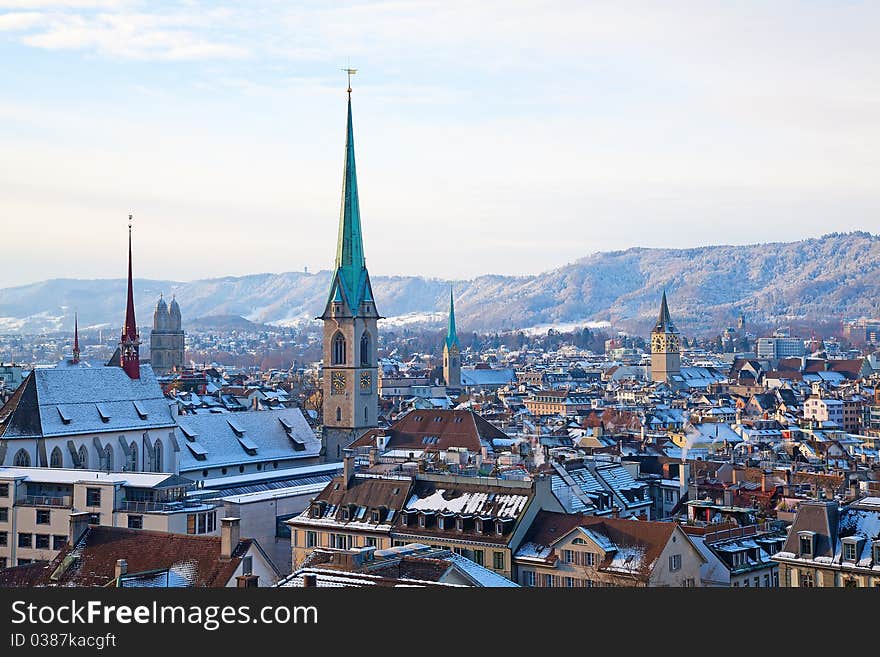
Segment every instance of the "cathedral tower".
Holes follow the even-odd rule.
[[[180,308],[174,296],[169,308],[161,294],[154,313],[153,326],[150,336],[150,362],[153,369],[157,374],[163,375],[169,372],[182,369],[184,363],[185,333],[182,328],[182,322]]]
[[[365,262],[358,198],[351,103],[351,89],[349,85],[347,124],[342,192],[337,249],[333,276],[325,310],[319,318],[323,321],[323,415],[325,460],[342,460],[342,449],[369,429],[377,426],[378,404],[377,357],[376,344],[378,315]]]
[[[454,303],[452,289],[450,289],[450,301],[447,333],[444,345],[443,354],[443,370],[445,383],[448,388],[453,388],[460,389],[461,385],[461,371],[460,348],[459,342],[457,336],[454,311]]]
[[[651,380],[657,382],[666,382],[670,376],[680,372],[680,344],[679,333],[670,318],[665,290],[661,300],[661,306],[658,320],[651,334]]]

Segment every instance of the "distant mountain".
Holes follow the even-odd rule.
[[[799,318],[880,316],[880,237],[863,232],[833,234],[797,242],[681,249],[638,248],[594,254],[549,272],[531,276],[487,275],[454,283],[459,330],[497,330],[604,321],[633,330],[646,330],[658,307],[661,291],[666,288],[674,321],[687,333],[719,330],[744,312],[750,321],[781,322]],[[160,292],[178,297],[186,325],[199,317],[240,316],[254,323],[293,324],[312,320],[323,310],[331,275],[322,271],[315,273],[292,272],[217,278],[188,282],[135,280],[139,324],[148,327]],[[124,279],[81,280],[57,279],[0,290],[0,332],[37,332],[72,329],[74,309],[78,311],[81,325],[116,327],[121,324],[125,297]],[[372,279],[377,305],[389,324],[441,324],[447,308],[450,281],[409,276],[377,277]]]

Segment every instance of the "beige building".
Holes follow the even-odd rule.
[[[172,474],[162,473],[112,473],[65,469],[35,468],[0,468],[0,567],[28,564],[35,561],[51,561],[67,542],[72,514],[83,514],[86,524],[197,535],[216,535],[219,530],[215,503],[187,502],[185,492],[192,482]]]
[[[542,512],[535,518],[515,554],[516,581],[524,587],[695,587],[701,585],[700,570],[706,560],[691,540],[676,523],[614,518],[593,517]]]
[[[779,565],[779,586],[787,587],[880,587],[880,497],[867,497],[842,507],[835,501],[801,501],[783,549],[772,557]]]

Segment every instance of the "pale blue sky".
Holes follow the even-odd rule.
[[[136,275],[179,279],[330,266],[335,250],[344,137],[345,65],[356,67],[354,105],[360,195],[368,265],[373,273],[468,277],[483,273],[531,273],[556,267],[598,250],[784,240],[857,229],[880,233],[880,80],[880,7],[868,2],[426,2],[143,2],[136,0],[0,0],[0,203],[5,247],[0,270],[0,288],[55,276],[104,277],[124,275],[125,216],[136,214]]]

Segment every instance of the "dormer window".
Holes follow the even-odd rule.
[[[405,526],[407,526],[409,521],[409,514],[405,511],[401,513],[401,523]]]
[[[419,527],[423,527],[422,528],[426,527],[426,516],[425,514],[421,514],[420,513],[418,523],[419,521]]]
[[[341,516],[343,521],[348,521],[350,518],[350,510],[346,507],[341,510]]]
[[[799,537],[799,553],[801,557],[812,558],[814,553],[814,543],[815,533],[810,531],[803,531],[798,533]]]
[[[856,546],[854,542],[849,541],[842,544],[843,550],[843,560],[853,562],[856,560]]]
[[[457,517],[455,522],[456,528],[456,530],[460,532],[464,530],[464,519],[461,517]]]
[[[380,513],[379,511],[375,509],[371,511],[371,521],[377,524],[380,520]]]
[[[483,520],[478,518],[475,521],[475,531],[479,533],[483,533]]]
[[[873,546],[873,558],[874,566],[880,566],[880,541],[876,541]]]
[[[437,524],[438,524],[438,529],[442,530],[445,529],[445,519],[443,516],[439,516]]]
[[[311,511],[311,517],[314,518],[320,518],[322,514],[322,510],[320,505],[316,504],[312,506]]]
[[[502,535],[504,531],[504,523],[500,520],[499,520],[495,522],[495,530],[497,535]]]

